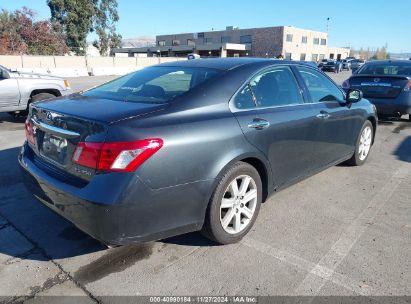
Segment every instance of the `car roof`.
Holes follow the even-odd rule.
[[[265,62],[267,65],[280,64],[303,64],[311,67],[313,65],[307,62],[297,61],[279,60],[267,58],[255,58],[248,57],[244,58],[210,58],[190,60],[172,62],[160,64],[160,66],[179,67],[186,67],[209,68],[223,70],[231,70],[241,66],[255,64],[260,64],[264,65]]]

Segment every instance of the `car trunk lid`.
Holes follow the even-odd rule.
[[[73,156],[76,150],[77,145],[81,142],[101,143],[105,142],[108,129],[110,125],[118,121],[132,117],[140,116],[160,109],[165,105],[154,104],[128,103],[124,102],[91,98],[84,98],[80,96],[77,98],[63,98],[51,101],[46,101],[33,104],[26,125],[26,131],[29,144],[33,152],[33,159],[41,165],[59,173],[65,173],[84,180],[89,180],[96,174],[96,170],[73,163]],[[31,127],[31,135],[28,131]]]
[[[365,98],[378,98],[393,99],[397,97],[404,89],[408,85],[409,79],[405,76],[394,76],[360,75],[355,75],[349,80],[351,88],[356,89],[360,89],[363,93]]]

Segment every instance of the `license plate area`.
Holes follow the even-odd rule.
[[[67,154],[68,150],[67,149],[68,145],[66,139],[52,134],[45,133],[43,138],[41,142],[41,147],[39,147],[39,151],[40,155],[61,165],[64,165],[67,158]]]

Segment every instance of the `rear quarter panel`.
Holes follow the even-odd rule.
[[[108,131],[108,141],[118,141],[149,138],[163,138],[164,146],[153,156],[137,169],[136,174],[150,188],[157,189],[170,187],[202,181],[217,179],[227,166],[235,160],[250,157],[256,157],[266,162],[263,155],[246,141],[237,121],[229,110],[227,104],[212,105],[185,111],[158,114],[152,117],[137,118],[113,125]]]

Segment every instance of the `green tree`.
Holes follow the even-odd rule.
[[[97,0],[48,0],[47,3],[51,12],[51,19],[56,30],[60,30],[66,36],[66,43],[71,51],[79,55],[84,55],[86,50],[87,44],[86,38],[89,32],[93,30],[92,26],[93,24],[93,18],[95,11],[95,7]]]
[[[116,0],[99,0],[96,6],[94,22],[94,28],[100,40],[94,42],[94,46],[96,46],[99,50],[101,55],[107,55],[109,48],[120,47],[121,45],[121,36],[116,31],[116,24],[119,20],[119,16],[117,10],[118,5]]]
[[[121,45],[121,36],[116,33],[116,28],[115,24],[118,22],[119,18],[117,10],[118,5],[116,0],[48,0],[47,3],[50,9],[54,26],[64,33],[66,37],[66,43],[72,51],[79,55],[84,55],[87,47],[87,37],[90,32],[97,32],[98,40],[93,43],[99,50],[102,55],[106,55],[109,48]]]

